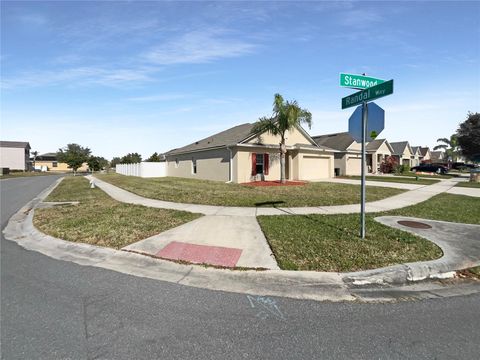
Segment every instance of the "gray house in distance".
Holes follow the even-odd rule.
[[[0,141],[0,168],[8,168],[11,170],[18,170],[25,171],[30,169],[30,160],[29,162],[31,148],[29,142],[9,141]]]

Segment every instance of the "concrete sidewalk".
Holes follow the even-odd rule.
[[[204,215],[229,216],[246,216],[275,215],[296,215],[319,214],[347,214],[360,212],[360,204],[310,207],[278,208],[233,207],[189,204],[178,203],[152,199],[140,196],[119,188],[113,185],[93,177],[87,176],[90,180],[94,179],[95,184],[117,201],[159,208],[180,210],[204,214]],[[429,199],[434,196],[449,190],[456,184],[456,180],[448,179],[431,185],[423,186],[413,190],[384,199],[372,202],[367,202],[366,207],[366,212],[379,212],[397,209],[420,203]]]
[[[205,216],[195,220],[146,239],[127,246],[122,249],[175,260],[184,260],[195,263],[207,263],[213,265],[229,267],[240,267],[274,269],[278,269],[276,261],[264,235],[259,225],[254,217],[236,216],[223,216]]]
[[[377,283],[387,283],[409,281],[417,281],[434,277],[452,277],[456,271],[480,265],[480,225],[465,224],[397,216],[382,216],[374,219],[382,224],[418,235],[431,241],[439,246],[443,252],[443,256],[435,260],[403,264],[385,268],[346,274],[344,280],[359,285]],[[422,228],[415,228],[401,221],[420,223],[426,227]]]

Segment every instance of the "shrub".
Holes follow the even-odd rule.
[[[398,163],[395,158],[391,156],[387,156],[384,160],[380,165],[380,171],[383,173],[391,173],[395,170],[398,165]]]

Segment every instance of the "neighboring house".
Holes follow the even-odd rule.
[[[370,173],[379,173],[381,164],[394,152],[392,147],[386,139],[375,139],[368,143],[366,147],[367,157],[367,165]]]
[[[444,153],[441,151],[431,151],[430,154],[430,162],[433,163],[443,163],[445,162],[444,157]]]
[[[429,149],[429,147],[420,147],[420,163],[429,163],[431,159],[431,153]]]
[[[280,180],[280,161],[279,148],[280,138],[267,133],[250,134],[254,124],[246,123],[229,129],[178,149],[174,149],[164,154],[167,162],[167,176],[202,179],[241,183],[262,180]],[[287,180],[310,180],[334,177],[334,150],[322,146],[318,146],[303,128],[297,127],[292,131],[286,133],[286,146],[287,150],[285,167]]]
[[[316,136],[312,137],[318,145],[333,149],[338,151],[334,154],[335,174],[337,176],[345,176],[343,175],[353,176],[361,174],[361,144],[355,141],[351,135],[347,132],[340,133],[336,133]]]
[[[421,153],[420,147],[418,146],[412,146],[413,158],[412,156],[411,166],[417,166],[420,164],[422,156]]]
[[[405,165],[410,168],[411,166],[412,168],[412,160],[414,160],[414,156],[413,151],[411,147],[408,142],[409,141],[405,141],[401,142],[394,142],[390,143],[391,146],[393,150],[392,156],[394,156],[399,164],[401,165]]]
[[[7,141],[0,141],[0,168],[8,168],[11,170],[18,170],[25,171],[30,169],[30,152],[31,148],[29,142]]]
[[[35,160],[35,169],[42,171],[55,171],[64,172],[71,171],[71,168],[68,167],[68,164],[62,162],[58,162],[56,153],[46,153],[37,156]],[[76,171],[83,172],[88,171],[88,167],[87,163],[83,163],[81,167]]]

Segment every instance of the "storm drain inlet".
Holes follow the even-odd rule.
[[[429,229],[433,227],[425,223],[415,221],[401,220],[396,222],[399,224],[408,227],[412,228],[421,229]]]

